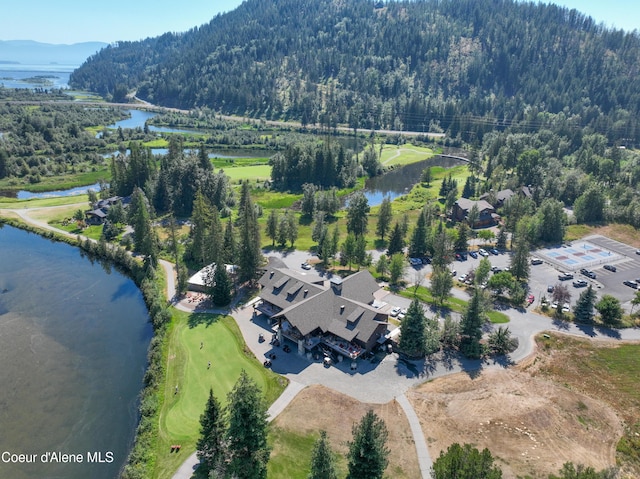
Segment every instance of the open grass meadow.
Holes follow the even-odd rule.
[[[227,395],[233,387],[243,368],[262,390],[267,403],[271,404],[284,390],[287,381],[262,366],[245,347],[242,336],[233,318],[224,315],[202,314],[190,314],[174,310],[174,319],[169,331],[166,362],[166,377],[163,402],[160,413],[159,436],[157,444],[157,457],[154,478],[170,478],[184,460],[194,451],[200,428],[199,419],[204,410],[210,387],[223,406],[227,404]],[[171,453],[172,444],[179,444],[183,447],[179,453]]]
[[[13,209],[26,209],[50,207],[61,207],[67,205],[74,205],[81,204],[88,205],[88,195],[83,195],[63,197],[40,198],[36,199],[20,200],[13,198],[0,197],[0,208]]]

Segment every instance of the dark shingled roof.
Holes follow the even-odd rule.
[[[262,290],[260,295],[263,300],[283,309],[273,317],[284,317],[303,335],[308,335],[319,329],[322,333],[332,333],[347,341],[357,339],[366,344],[381,324],[386,324],[387,316],[369,305],[374,299],[373,294],[380,288],[368,271],[363,270],[339,281],[331,282],[332,286],[319,286],[310,281],[307,277],[287,268],[273,267],[278,264],[270,263],[266,271],[259,280]]]
[[[288,307],[312,296],[321,293],[324,289],[314,284],[306,282],[303,278],[298,277],[294,272],[285,268],[269,268],[258,281],[262,288],[260,295],[262,299],[283,309]]]

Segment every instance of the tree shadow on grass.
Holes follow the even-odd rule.
[[[197,327],[204,324],[206,328],[215,323],[220,319],[221,315],[212,313],[190,313],[188,320],[188,325],[190,329]]]

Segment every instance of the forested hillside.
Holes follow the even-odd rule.
[[[191,31],[108,47],[92,57],[70,77],[72,86],[114,96],[136,90],[139,96],[156,104],[186,108],[205,106],[221,112],[328,125],[343,124],[363,129],[385,128],[421,131],[444,131],[468,141],[479,141],[487,131],[517,122],[538,129],[540,112],[563,113],[577,127],[590,126],[613,142],[636,143],[640,135],[637,119],[640,108],[640,35],[606,28],[579,12],[552,5],[501,0],[427,0],[388,2],[365,0],[247,0],[235,10]]]

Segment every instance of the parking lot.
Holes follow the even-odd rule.
[[[607,262],[599,261],[587,268],[595,274],[595,280],[579,272],[583,265],[578,263],[574,266],[575,270],[564,268],[556,261],[549,261],[542,252],[549,252],[549,248],[539,251],[533,251],[530,257],[542,259],[542,264],[530,265],[529,293],[535,295],[534,306],[539,305],[542,297],[551,298],[551,293],[546,292],[548,287],[561,283],[568,287],[571,297],[572,307],[586,286],[591,285],[599,297],[605,294],[610,294],[619,299],[626,310],[631,307],[630,302],[637,290],[623,284],[623,281],[640,279],[640,255],[636,254],[636,248],[599,235],[586,238],[588,246],[595,250],[601,249],[606,256]],[[469,255],[465,261],[455,261],[450,265],[450,269],[455,272],[456,278],[477,267],[482,257],[478,255],[477,259]],[[496,255],[490,253],[488,258],[493,266],[504,270],[510,265],[511,254],[507,252]],[[425,265],[420,267],[411,267],[405,276],[406,280],[411,283],[415,281],[416,270],[425,275],[431,274],[431,265]],[[558,279],[561,272],[571,272],[575,278],[564,281]],[[585,287],[573,287],[573,281],[583,280],[587,283]],[[604,265],[611,265],[615,267],[616,273],[605,269]],[[578,250],[579,246],[565,245],[568,250]],[[559,246],[556,251],[562,251]],[[566,255],[556,254],[561,257]]]

